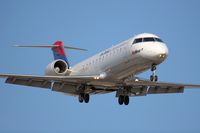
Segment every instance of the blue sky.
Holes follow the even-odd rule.
[[[18,49],[11,46],[14,44],[51,44],[57,40],[62,40],[64,43],[79,47],[88,48],[88,52],[67,51],[69,60],[72,65],[102,50],[118,43],[140,33],[147,32],[153,33],[159,36],[166,42],[169,49],[169,56],[167,60],[158,67],[159,80],[184,83],[200,83],[199,73],[200,63],[199,59],[200,55],[199,36],[200,13],[199,0],[170,0],[166,1],[162,0],[154,0],[150,1],[140,0],[101,0],[97,1],[93,0],[73,0],[69,1],[65,0],[57,0],[53,1],[45,0],[1,0],[0,3],[0,72],[4,73],[29,74],[34,74],[43,75],[45,68],[53,59],[51,50],[45,49]],[[69,132],[73,133],[77,132],[98,133],[102,132],[129,133],[134,132],[143,133],[147,132],[154,133],[165,132],[163,133],[173,132],[182,133],[187,132],[191,132],[195,133],[200,132],[200,109],[199,105],[200,97],[200,89],[186,89],[184,94],[160,95],[151,95],[144,97],[132,97],[129,106],[119,106],[114,94],[92,96],[89,104],[79,104],[76,97],[66,96],[60,93],[52,92],[50,90],[4,84],[4,79],[0,79],[0,132],[9,133],[14,132],[21,133],[30,132],[47,133],[61,132],[59,133]],[[151,72],[146,72],[140,76],[148,78]]]

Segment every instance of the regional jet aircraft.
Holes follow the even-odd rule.
[[[1,74],[0,73],[0,77],[6,78],[6,83],[20,85],[44,88],[50,89],[53,91],[61,92],[73,96],[77,96],[80,103],[84,102],[88,104],[91,95],[108,93],[115,92],[118,99],[118,103],[121,105],[129,105],[129,97],[134,96],[145,96],[149,94],[179,93],[183,93],[185,88],[200,88],[200,85],[186,84],[182,84],[162,82],[158,82],[158,77],[156,74],[156,66],[160,64],[167,58],[168,54],[168,49],[165,43],[156,35],[147,33],[143,33],[133,37],[119,44],[105,50],[71,67],[65,54],[64,48],[78,50],[86,50],[79,48],[71,47],[63,45],[62,41],[58,41],[51,45],[17,46],[20,47],[28,47],[51,48],[53,52],[54,56],[54,61],[47,66],[46,71],[44,76],[32,75]],[[137,75],[149,69],[153,72],[149,79],[142,79],[137,77]]]

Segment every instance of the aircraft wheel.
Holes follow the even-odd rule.
[[[155,75],[154,80],[155,82],[158,81],[158,77],[159,76]]]
[[[83,103],[84,99],[81,93],[78,98],[79,102],[82,103]]]
[[[124,96],[124,104],[127,105],[129,104],[129,96]]]
[[[124,103],[124,96],[120,95],[118,98],[118,102],[120,106],[121,105]]]
[[[85,94],[84,97],[85,103],[88,103],[90,98],[89,94]]]
[[[154,81],[154,76],[152,74],[150,77],[150,81]]]
[[[150,81],[156,81],[154,82],[158,81],[158,76],[156,74],[155,76],[151,75],[150,77]]]

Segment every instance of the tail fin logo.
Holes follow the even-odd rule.
[[[55,45],[59,47],[54,47],[52,48],[53,52],[57,55],[60,55],[65,56],[65,53],[63,48],[62,41],[58,41],[53,44],[54,45]]]
[[[64,60],[68,65],[69,67],[69,63],[67,58],[65,54],[65,51],[64,50],[62,41],[58,41],[53,44],[55,47],[52,47],[53,55],[54,53],[54,58],[55,60],[60,59]]]

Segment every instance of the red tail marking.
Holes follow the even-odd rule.
[[[58,45],[60,47],[54,48],[53,49],[55,52],[64,56],[65,54],[62,43],[62,41],[58,41],[54,43],[54,45]]]

